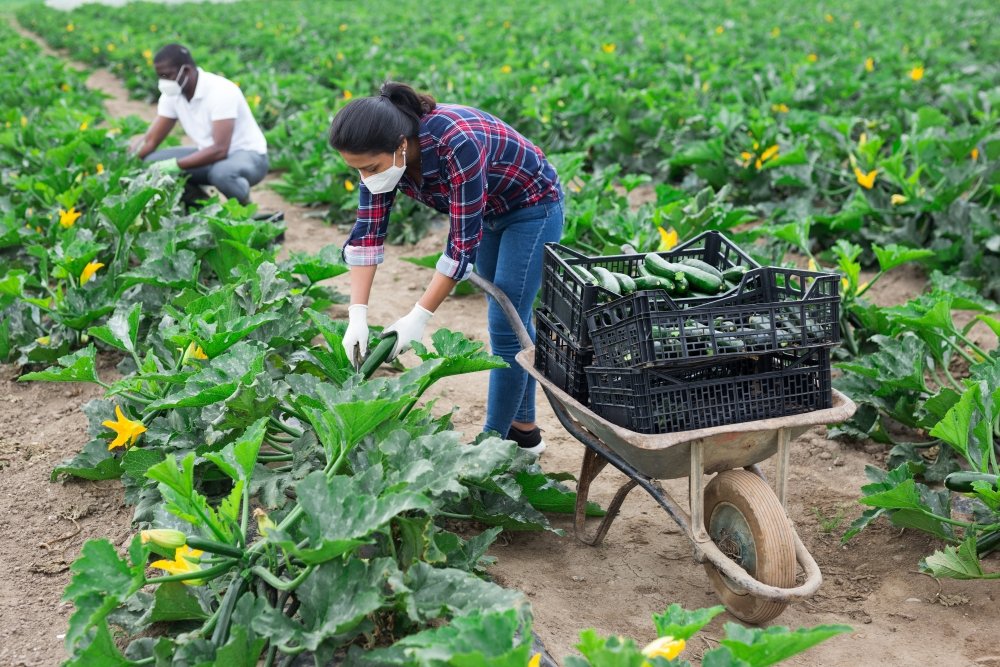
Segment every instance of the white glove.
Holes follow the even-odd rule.
[[[349,307],[349,323],[343,339],[343,345],[348,357],[352,364],[356,363],[355,352],[355,347],[359,348],[359,359],[368,353],[369,330],[367,322],[367,316],[368,306],[364,304],[354,304]]]
[[[397,332],[397,341],[390,358],[394,358],[404,351],[410,348],[412,342],[421,340],[425,328],[433,313],[416,303],[411,312],[383,330],[383,337],[390,332]]]

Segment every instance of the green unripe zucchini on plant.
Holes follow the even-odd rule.
[[[687,264],[671,262],[653,253],[649,253],[644,258],[645,267],[655,274],[670,278],[676,278],[678,273],[683,274],[687,282],[692,288],[703,292],[707,295],[713,295],[719,292],[724,283],[721,276],[711,274],[697,267]]]
[[[978,481],[985,482],[991,485],[994,491],[999,491],[998,482],[1000,476],[986,473],[959,471],[948,474],[944,481],[945,486],[950,490],[963,493],[970,493],[974,492],[973,483]]]
[[[598,281],[598,285],[604,289],[616,295],[620,295],[621,291],[618,282],[614,277],[611,272],[604,268],[595,266],[592,270],[593,274]]]
[[[366,379],[370,377],[380,365],[389,358],[396,343],[398,336],[395,332],[391,332],[381,339],[374,349],[370,350],[360,367],[359,372]]]

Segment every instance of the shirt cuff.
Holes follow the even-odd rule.
[[[458,260],[452,259],[443,252],[436,264],[436,270],[442,274],[452,279],[459,281],[467,279],[474,267],[467,259]]]
[[[372,246],[363,246],[345,245],[343,249],[343,258],[346,264],[350,266],[367,266],[381,264],[384,260],[384,245]]]

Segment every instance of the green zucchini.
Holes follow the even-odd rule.
[[[693,267],[710,274],[716,277],[720,281],[722,281],[724,277],[720,271],[706,262],[693,258],[683,258],[678,262],[681,264]]]
[[[674,282],[668,279],[655,276],[647,276],[641,275],[636,277],[633,281],[637,290],[662,289],[671,292],[676,288]]]
[[[670,262],[654,253],[645,255],[644,263],[647,268],[655,274],[670,278],[676,278],[678,273],[683,274],[690,287],[711,295],[718,293],[723,284],[722,278],[690,265]]]
[[[616,272],[611,272],[613,277],[615,278],[620,288],[620,291],[622,295],[630,294],[636,291],[637,286],[634,280],[629,276],[625,274]]]
[[[592,272],[598,281],[598,285],[604,289],[616,295],[620,295],[621,291],[618,282],[614,277],[611,272],[604,268],[595,266]]]
[[[677,272],[674,277],[675,288],[673,294],[677,296],[682,296],[687,294],[690,289],[688,280],[686,276],[683,272]]]
[[[735,266],[722,271],[722,278],[726,281],[730,281],[737,284],[741,281],[743,275],[749,271],[749,268],[745,266],[739,265],[740,266]]]
[[[984,556],[997,549],[1000,549],[1000,529],[986,534],[978,538],[976,544],[977,553],[980,557]]]
[[[970,493],[974,491],[973,487],[973,483],[977,481],[985,482],[991,485],[994,491],[1000,490],[998,483],[1000,476],[992,474],[976,472],[959,471],[951,473],[945,477],[944,483],[947,488],[953,491],[964,493]]]
[[[575,265],[571,267],[583,281],[587,284],[591,284],[596,285],[600,283],[598,281],[593,274],[584,267],[579,265]]]
[[[384,335],[375,348],[371,349],[360,366],[359,372],[365,379],[369,378],[379,366],[389,358],[395,346],[398,336],[395,331]]]

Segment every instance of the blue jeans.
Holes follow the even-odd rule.
[[[215,186],[226,198],[233,198],[245,205],[249,203],[250,187],[260,182],[267,173],[269,165],[267,155],[249,151],[239,150],[232,152],[225,158],[214,163],[182,171],[188,175],[188,183],[195,186],[206,185]],[[198,151],[193,147],[174,147],[155,151],[145,158],[145,162],[155,162],[174,158],[179,159]]]
[[[475,265],[477,273],[494,283],[511,301],[533,341],[535,332],[532,314],[534,301],[541,285],[544,243],[560,241],[563,227],[563,201],[543,203],[484,220],[482,239],[479,246]],[[499,305],[492,298],[488,298],[488,328],[492,353],[506,360],[510,368],[490,370],[486,423],[483,431],[495,431],[505,438],[513,421],[532,423],[535,419],[535,382],[514,360],[520,349],[518,340]]]

